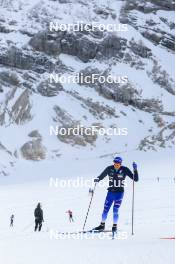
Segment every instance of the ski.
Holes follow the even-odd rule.
[[[164,238],[159,238],[162,239],[171,240],[175,240],[175,237],[162,237]]]
[[[110,230],[98,231],[91,229],[93,230],[89,230],[83,231],[82,229],[82,231],[68,232],[59,232],[57,233],[63,235],[67,235],[82,234],[91,233],[96,234],[105,233],[109,233],[113,232]]]

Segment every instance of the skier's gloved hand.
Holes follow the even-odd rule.
[[[94,183],[98,183],[99,182],[99,178],[95,178],[94,181]]]
[[[132,166],[133,164],[133,169],[136,170],[137,170],[137,165],[134,161],[133,163]]]

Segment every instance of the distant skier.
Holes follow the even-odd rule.
[[[89,195],[93,195],[94,194],[94,190],[91,188],[89,188]]]
[[[65,213],[68,213],[69,219],[70,222],[74,222],[73,216],[73,212],[70,210],[69,210]]]
[[[41,231],[42,226],[42,222],[44,222],[43,215],[43,210],[41,209],[41,205],[39,202],[34,212],[35,220],[35,229],[33,230],[37,231],[38,228],[38,231]]]
[[[10,218],[10,227],[13,227],[14,221],[14,215],[12,214]]]
[[[103,231],[105,228],[105,222],[107,218],[108,213],[112,204],[114,203],[113,208],[113,223],[112,232],[117,232],[118,212],[119,208],[121,205],[124,194],[125,179],[126,177],[127,176],[135,181],[138,181],[137,163],[133,162],[133,167],[134,173],[132,173],[130,169],[121,165],[122,163],[122,159],[121,157],[117,157],[113,160],[114,164],[110,166],[109,166],[102,172],[100,176],[93,180],[96,183],[102,180],[108,175],[109,177],[109,184],[108,191],[105,202],[104,207],[104,211],[103,209],[101,224],[97,227],[93,229],[96,231]]]
[[[158,183],[160,179],[158,176],[157,179]]]

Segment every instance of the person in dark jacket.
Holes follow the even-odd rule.
[[[44,222],[43,215],[43,210],[41,209],[41,205],[42,204],[38,203],[37,207],[36,207],[34,212],[35,220],[35,230],[36,232],[38,228],[38,231],[41,231],[42,226],[42,222]]]
[[[12,214],[10,218],[10,227],[13,227],[14,221],[14,214]]]
[[[140,180],[138,178],[137,165],[134,161],[133,166],[133,174],[130,169],[124,166],[122,166],[122,159],[121,157],[117,157],[113,160],[114,164],[110,166],[109,166],[102,172],[100,176],[93,180],[96,183],[102,180],[108,175],[109,177],[109,183],[108,192],[105,200],[103,214],[102,212],[102,217],[101,224],[97,227],[93,229],[96,231],[103,231],[105,228],[105,222],[107,218],[108,213],[112,204],[113,204],[113,223],[112,232],[117,232],[118,212],[119,208],[121,205],[124,194],[125,180],[126,176],[135,181],[136,181]]]
[[[70,222],[74,222],[73,216],[73,212],[69,209],[66,213],[68,213],[69,219]]]

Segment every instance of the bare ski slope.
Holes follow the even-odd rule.
[[[51,175],[51,171],[42,179],[22,182],[22,177],[15,181],[15,174],[13,185],[6,177],[6,181],[1,179],[0,194],[0,199],[1,203],[0,208],[0,259],[2,264],[24,264],[39,263],[46,264],[50,263],[54,264],[59,263],[63,264],[72,263],[82,264],[111,263],[117,263],[124,264],[128,263],[139,264],[146,264],[150,263],[165,264],[163,263],[173,264],[175,256],[174,245],[174,240],[161,240],[160,237],[170,237],[175,235],[175,213],[174,209],[175,191],[175,183],[170,172],[172,169],[166,161],[166,157],[171,162],[170,156],[160,153],[160,157],[164,158],[164,163],[155,163],[145,159],[145,164],[139,164],[140,176],[140,181],[136,183],[135,208],[135,235],[131,237],[131,212],[132,182],[128,179],[128,187],[126,188],[123,203],[120,209],[119,230],[122,237],[127,235],[126,239],[118,239],[112,240],[108,233],[105,237],[94,236],[82,237],[73,236],[65,238],[56,237],[57,232],[71,231],[81,230],[82,228],[90,198],[88,195],[88,187],[68,188],[49,186],[49,178]],[[90,213],[87,222],[86,229],[90,229],[99,224],[104,201],[106,193],[106,187],[102,187],[98,186],[95,193]],[[34,223],[33,212],[36,205],[40,200],[44,211],[44,225],[41,233],[33,233]],[[88,177],[84,175],[84,180],[89,180],[96,176],[110,160],[101,160],[101,166],[99,161],[90,164],[86,169]],[[66,212],[69,209],[73,210],[75,222],[70,224]],[[66,178],[76,181],[75,175],[78,170],[72,162],[72,176]],[[13,212],[15,216],[14,228],[9,228],[9,218]],[[110,213],[107,223],[107,229],[111,228],[112,220],[112,210]],[[163,164],[167,164],[167,175],[163,176]],[[82,162],[81,167],[79,162],[79,172],[83,171],[86,163]],[[52,176],[60,175],[62,171],[58,172],[53,170]],[[160,175],[160,181],[158,182],[156,177]],[[95,172],[94,168],[96,163],[97,167]],[[81,173],[77,175],[81,178]],[[153,158],[155,154],[149,157]],[[94,176],[91,171],[94,170]]]

